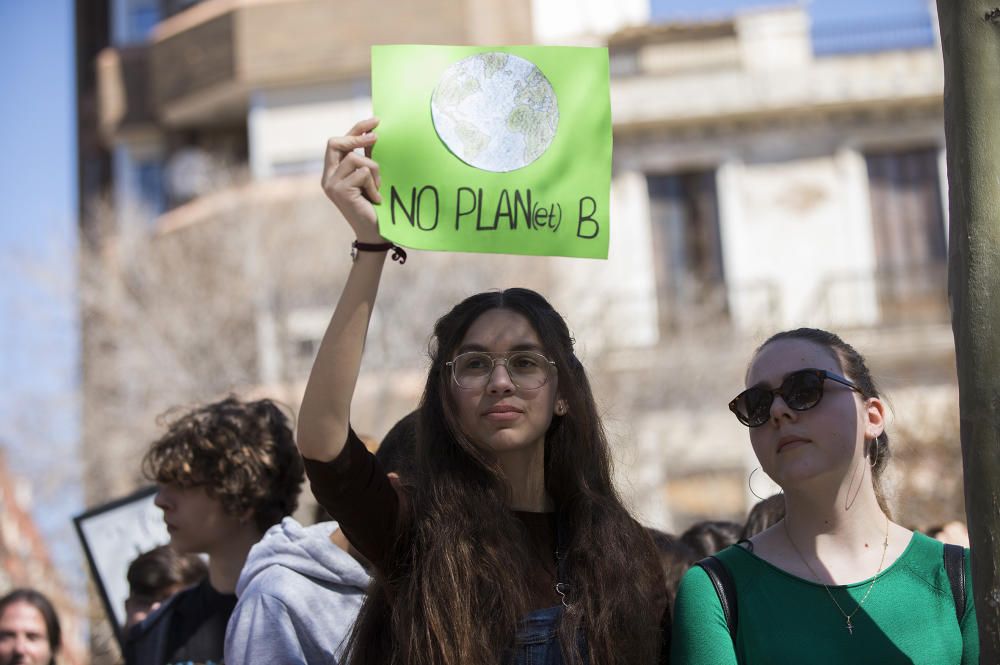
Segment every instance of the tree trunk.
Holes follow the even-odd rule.
[[[1000,450],[1000,0],[937,0],[945,73],[945,119],[950,212],[949,287],[957,360],[966,505],[972,552],[972,572],[981,643],[980,663],[1000,664]]]

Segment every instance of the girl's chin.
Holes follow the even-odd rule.
[[[815,480],[830,470],[821,468],[804,460],[799,463],[780,465],[773,473],[768,474],[779,488],[784,488],[785,491],[793,491],[797,489],[808,489]]]
[[[520,451],[536,447],[539,443],[539,440],[530,441],[512,430],[506,429],[497,432],[492,436],[488,440],[485,447],[496,454],[500,454]]]

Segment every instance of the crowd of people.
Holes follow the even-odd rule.
[[[170,534],[170,546],[145,554],[130,567],[126,664],[229,663],[323,663],[433,665],[621,664],[910,663],[954,665],[979,663],[975,610],[969,588],[969,550],[945,545],[895,522],[880,483],[892,455],[882,398],[861,354],[835,334],[813,328],[778,332],[757,349],[729,408],[747,431],[760,467],[783,491],[756,504],[743,524],[709,520],[674,536],[643,526],[623,503],[612,481],[610,449],[588,378],[564,319],[540,294],[521,287],[475,294],[455,305],[434,325],[426,383],[418,408],[395,426],[373,455],[352,428],[351,409],[369,323],[388,251],[403,262],[406,253],[379,235],[374,205],[381,201],[379,167],[370,157],[377,121],[370,119],[328,142],[322,187],[355,232],[354,261],[310,374],[294,434],[289,416],[271,400],[244,401],[231,397],[175,418],[144,458],[143,470],[160,487],[156,498]],[[59,647],[59,625],[47,603],[26,591],[0,599],[0,663],[44,663]],[[318,524],[303,526],[292,518],[304,477],[326,514]],[[10,659],[7,644],[36,655]]]

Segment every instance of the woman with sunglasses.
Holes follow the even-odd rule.
[[[730,402],[730,409],[749,430],[751,444],[761,468],[783,489],[787,516],[773,527],[716,555],[735,590],[734,627],[730,630],[721,599],[727,595],[717,590],[705,568],[696,565],[684,577],[675,603],[672,662],[690,665],[805,663],[816,665],[851,663],[953,665],[978,663],[977,625],[971,592],[961,604],[945,568],[943,544],[894,523],[880,483],[890,455],[884,406],[862,355],[834,334],[817,329],[800,329],[772,335],[755,353],[747,373],[747,389]],[[969,580],[968,556],[958,549],[952,562]]]
[[[316,498],[337,521],[352,544],[373,563],[376,581],[348,646],[350,664],[458,665],[592,663],[630,665],[658,662],[662,651],[661,621],[668,614],[665,583],[651,539],[622,505],[612,485],[608,445],[585,372],[575,354],[566,323],[541,295],[523,288],[488,292],[468,297],[440,319],[434,328],[430,367],[418,413],[416,469],[400,483],[391,482],[351,429],[350,411],[366,334],[389,244],[379,234],[372,202],[380,202],[378,166],[366,153],[375,142],[374,118],[329,141],[322,186],[357,235],[355,260],[312,370],[300,411],[298,442]]]

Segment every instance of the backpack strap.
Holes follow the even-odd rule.
[[[948,576],[955,605],[957,620],[961,622],[965,614],[967,595],[967,590],[965,570],[965,551],[961,546],[950,544],[944,544],[943,558],[945,570]]]
[[[738,623],[737,596],[734,580],[720,559],[714,556],[708,556],[695,563],[705,571],[712,583],[719,597],[722,608],[731,637],[735,642]]]

